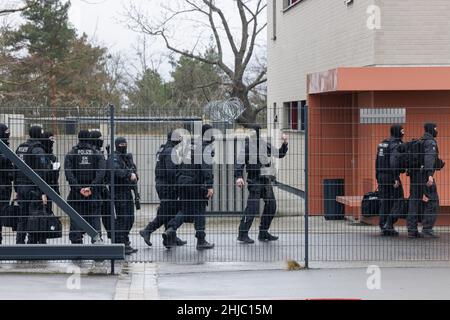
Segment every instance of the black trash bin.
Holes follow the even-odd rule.
[[[328,179],[323,181],[324,191],[323,189],[324,201],[324,214],[327,221],[341,220],[345,220],[345,209],[344,205],[337,202],[336,199],[339,196],[345,196],[344,179]]]

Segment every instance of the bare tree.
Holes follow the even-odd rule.
[[[180,0],[169,7],[164,7],[163,19],[158,22],[151,21],[144,11],[134,5],[127,7],[128,26],[133,30],[144,34],[162,39],[166,47],[173,53],[185,56],[207,64],[217,66],[226,76],[227,81],[223,84],[230,87],[229,93],[232,98],[238,98],[242,103],[245,109],[237,121],[239,124],[254,123],[258,114],[267,107],[252,108],[249,95],[254,89],[267,81],[266,74],[267,70],[265,66],[261,71],[249,79],[250,67],[259,36],[265,30],[267,25],[266,20],[262,18],[267,6],[266,0],[233,0],[239,16],[240,23],[238,35],[230,23],[233,17],[227,16],[225,8],[218,5],[219,1],[223,5],[224,1],[208,0]],[[208,33],[209,38],[213,39],[217,53],[214,58],[208,58],[202,55],[198,48],[199,47],[200,37],[204,35],[199,32],[198,40],[194,47],[189,50],[177,45],[170,36],[173,31],[172,22],[181,17],[193,24],[202,25]],[[234,56],[233,64],[226,63],[225,53],[228,48]],[[184,29],[179,29],[179,33],[185,33]]]
[[[30,1],[26,1],[22,6],[12,6],[4,7],[4,4],[1,8],[0,6],[0,16],[11,14],[15,13],[22,12],[30,8],[35,5],[39,1],[37,0],[28,0]]]

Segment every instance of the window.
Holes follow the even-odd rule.
[[[387,124],[402,123],[406,123],[406,108],[384,108],[368,109],[362,108],[364,109],[360,109],[360,124]]]
[[[301,1],[302,0],[283,0],[283,8],[286,9],[287,9],[293,6]],[[275,0],[274,1],[275,3]]]
[[[306,127],[306,101],[296,101],[284,103],[284,129],[289,130],[304,131]]]

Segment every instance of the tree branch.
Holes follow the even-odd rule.
[[[23,11],[27,10],[35,5],[36,5],[36,1],[32,1],[34,2],[31,2],[27,5],[23,7],[14,9],[0,9],[0,15],[4,15],[11,14],[19,12],[23,12]]]

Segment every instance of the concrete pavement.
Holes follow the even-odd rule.
[[[159,300],[243,300],[254,299],[258,300],[353,299],[373,300],[380,299],[394,300],[392,299],[450,299],[450,265],[431,265],[427,267],[410,267],[382,266],[368,270],[369,264],[352,267],[342,265],[331,268],[290,271],[284,269],[284,263],[232,263],[172,264],[130,263],[123,266],[119,276],[95,275],[82,273],[79,277],[73,275],[69,269],[68,274],[37,274],[23,273],[19,274],[7,272],[0,273],[0,300]]]

